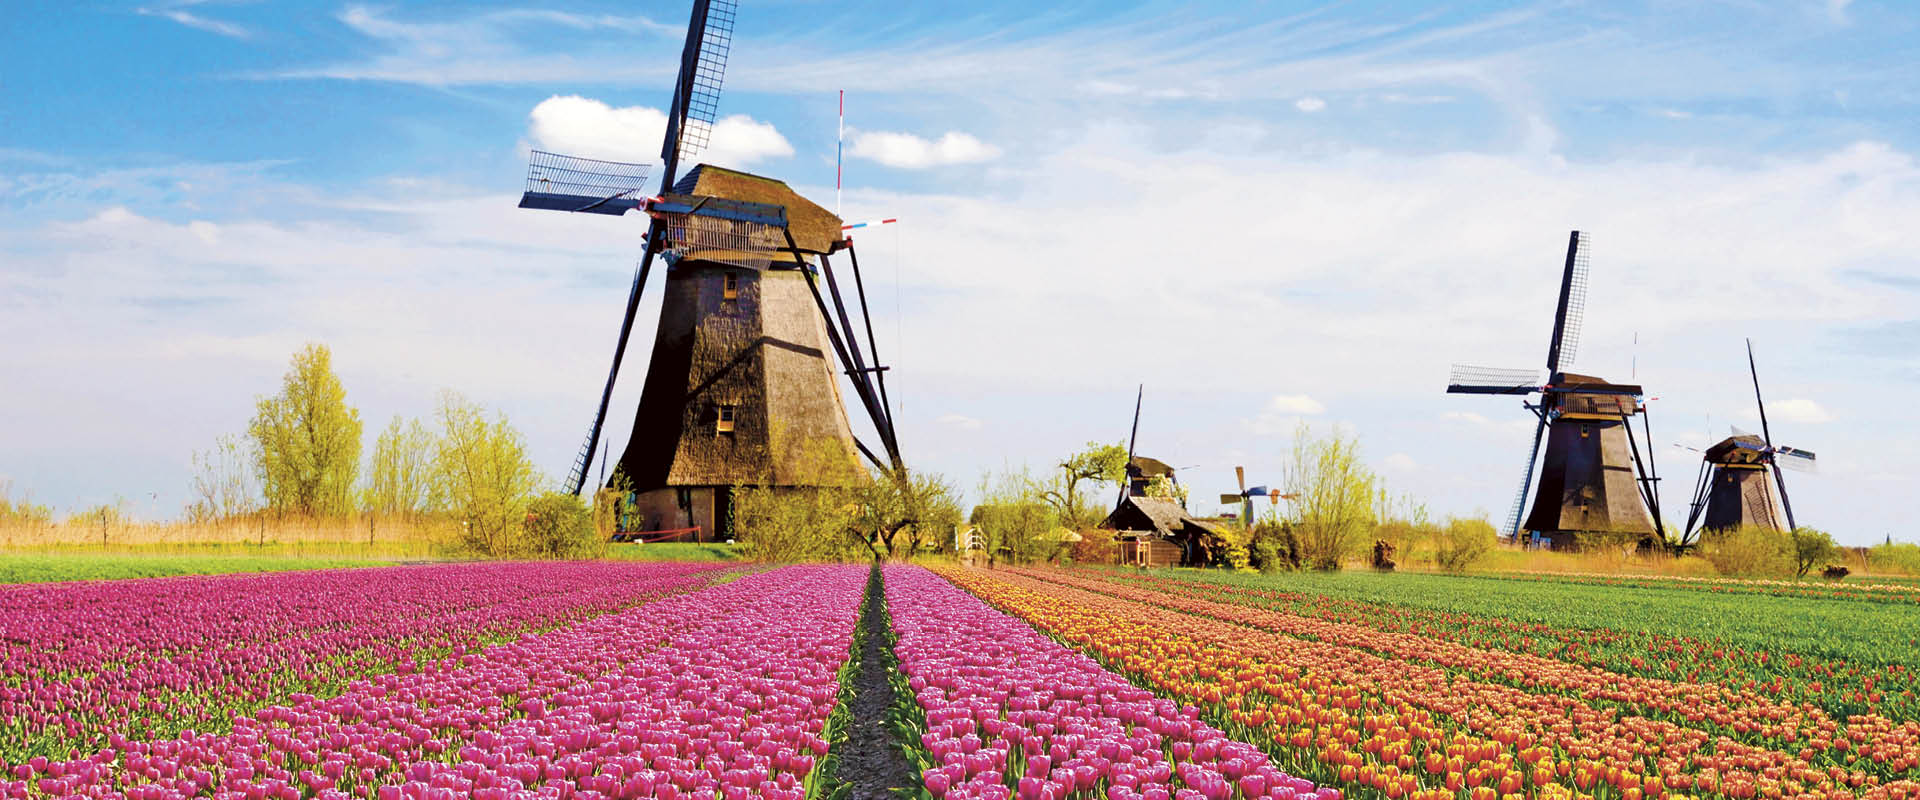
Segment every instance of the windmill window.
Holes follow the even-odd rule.
[[[723,300],[734,300],[738,298],[739,292],[739,276],[737,272],[729,271],[724,273],[723,284]]]
[[[737,410],[737,406],[730,404],[724,404],[719,407],[716,423],[716,433],[732,433],[735,428],[735,421]]]

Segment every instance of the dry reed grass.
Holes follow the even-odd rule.
[[[103,522],[74,519],[48,525],[0,524],[0,554],[54,554],[197,555],[222,554],[261,556],[352,558],[404,560],[438,559],[456,557],[460,522],[438,517],[394,517],[370,515],[327,519],[258,515],[215,522]]]

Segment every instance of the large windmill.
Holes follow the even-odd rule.
[[[1746,347],[1763,434],[1757,437],[1737,430],[1730,436],[1704,451],[1682,544],[1689,544],[1697,530],[1716,530],[1756,525],[1777,530],[1790,530],[1796,527],[1782,469],[1812,471],[1817,463],[1814,452],[1772,444],[1750,339]]]
[[[619,215],[637,209],[650,217],[645,248],[630,289],[611,366],[595,417],[564,485],[570,493],[581,490],[598,444],[640,300],[656,256],[668,265],[661,314],[633,431],[612,478],[632,490],[640,518],[622,525],[628,530],[685,532],[699,539],[726,532],[730,523],[731,486],[747,483],[794,487],[845,478],[818,474],[819,456],[837,451],[852,461],[856,450],[878,467],[898,475],[903,468],[856,255],[839,218],[777,180],[702,163],[680,176],[679,167],[707,144],[715,118],[737,10],[734,0],[694,0],[661,150],[664,172],[656,196],[643,195],[649,165],[593,160],[535,151],[520,207]],[[840,394],[835,358],[872,422],[881,450],[877,453],[853,436]],[[847,255],[866,335],[864,349],[829,256]]]
[[[1542,385],[1538,371],[1455,365],[1447,393],[1507,395],[1542,395],[1538,404],[1522,402],[1538,419],[1521,486],[1506,520],[1506,531],[1517,541],[1522,530],[1531,531],[1558,548],[1577,548],[1582,533],[1610,533],[1660,536],[1662,528],[1655,475],[1648,450],[1645,461],[1631,425],[1632,416],[1640,415],[1646,428],[1642,387],[1564,371],[1573,364],[1584,314],[1591,238],[1575,230],[1570,236],[1547,360],[1547,381]],[[1534,470],[1543,438],[1547,445],[1531,512],[1521,517],[1530,490],[1535,486]]]

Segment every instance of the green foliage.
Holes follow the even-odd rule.
[[[1273,516],[1258,521],[1249,533],[1249,564],[1263,573],[1270,573],[1299,569],[1302,564],[1302,548],[1292,525]]]
[[[255,471],[259,462],[254,440],[245,436],[223,435],[216,438],[214,446],[206,451],[193,453],[192,460],[194,470],[191,480],[193,499],[186,508],[188,521],[199,523],[225,521],[253,513],[259,509],[260,493]]]
[[[1722,575],[1781,576],[1792,574],[1795,568],[1795,550],[1793,538],[1786,532],[1758,525],[1745,525],[1735,528],[1709,530],[1701,536],[1701,553]]]
[[[1024,470],[1009,471],[996,475],[990,473],[982,477],[978,490],[980,501],[971,512],[969,522],[979,527],[988,555],[989,566],[1002,561],[1021,564],[1055,560],[1064,552],[1067,543],[1056,537],[1061,528],[1059,516]]]
[[[510,556],[522,546],[516,539],[541,480],[527,453],[521,434],[500,414],[490,423],[479,406],[450,391],[443,392],[436,415],[442,432],[434,448],[430,472],[435,495],[444,500],[447,509],[462,523],[461,543],[473,552],[496,557]]]
[[[1082,496],[1083,484],[1119,486],[1126,478],[1127,450],[1121,443],[1104,445],[1097,442],[1088,442],[1083,450],[1073,454],[1057,464],[1057,470],[1040,493],[1052,506],[1062,526],[1075,530],[1084,530],[1098,524],[1103,515],[1101,505],[1095,500]]]
[[[803,477],[804,486],[774,486],[769,478],[757,484],[740,484],[733,487],[734,532],[745,553],[753,560],[771,562],[821,561],[851,561],[880,556],[853,528],[861,511],[859,489],[873,479],[837,439],[823,438],[789,444],[782,442],[779,450],[795,454],[795,474]],[[783,440],[783,434],[776,429],[774,439]]]
[[[1436,563],[1441,569],[1451,572],[1463,572],[1493,549],[1497,542],[1497,532],[1492,523],[1483,518],[1465,518],[1449,517],[1437,531],[1436,552]]]
[[[332,368],[329,348],[311,343],[294,355],[279,394],[258,399],[256,415],[249,426],[259,478],[268,508],[276,512],[318,516],[344,515],[353,512],[352,491],[359,466],[362,427],[358,411],[346,405],[344,388]]]
[[[1390,544],[1402,563],[1410,562],[1416,552],[1430,544],[1437,548],[1441,529],[1429,520],[1426,507],[1407,494],[1394,495],[1382,488],[1376,493],[1373,538]]]
[[[1316,437],[1304,421],[1296,428],[1290,460],[1283,477],[1287,493],[1293,495],[1290,521],[1302,547],[1302,561],[1318,570],[1339,570],[1344,560],[1366,545],[1375,521],[1376,476],[1361,462],[1357,438],[1333,429],[1323,437]]]
[[[922,549],[935,547],[948,538],[961,519],[958,499],[952,486],[936,473],[904,472],[900,474],[883,475],[853,489],[852,502],[858,507],[851,524],[855,533],[869,542],[879,556],[896,559],[908,558]]]
[[[404,421],[397,414],[376,439],[361,500],[362,510],[383,515],[411,515],[424,512],[433,507],[431,470],[435,443],[431,434],[417,419]]]
[[[1873,547],[1868,551],[1868,563],[1875,571],[1894,571],[1903,572],[1909,575],[1920,575],[1920,544],[1889,541]]]
[[[1803,526],[1792,530],[1789,534],[1795,557],[1796,577],[1805,577],[1810,570],[1828,564],[1837,557],[1840,551],[1830,534],[1808,527]]]
[[[571,493],[549,491],[529,502],[527,515],[523,525],[523,546],[533,555],[558,558],[593,558],[604,554],[607,543],[605,538],[596,535],[591,511],[582,499]]]

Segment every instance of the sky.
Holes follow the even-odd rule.
[[[1849,544],[1920,540],[1908,508],[1920,471],[1920,225],[1920,8],[1895,2],[1200,3],[900,3],[743,0],[711,148],[696,159],[779,177],[832,207],[837,91],[847,92],[843,217],[902,220],[857,236],[906,460],[970,491],[985,470],[1042,469],[1090,441],[1123,441],[1144,384],[1137,451],[1175,465],[1204,513],[1244,465],[1251,483],[1278,483],[1297,424],[1352,433],[1387,485],[1444,514],[1504,516],[1520,481],[1532,419],[1516,398],[1444,395],[1450,364],[1543,365],[1568,230],[1593,236],[1591,289],[1574,371],[1645,384],[1667,518],[1683,517],[1700,447],[1758,423],[1743,347],[1752,338],[1775,439],[1820,454],[1818,474],[1788,474],[1795,516]],[[551,477],[563,477],[596,407],[645,227],[639,219],[517,210],[529,148],[640,162],[655,158],[687,14],[684,3],[25,2],[0,10],[0,484],[62,510],[124,499],[138,516],[169,519],[187,504],[193,453],[241,429],[302,343],[325,342],[371,438],[392,416],[426,417],[445,388],[507,415]],[[617,387],[607,436],[625,442],[644,374],[630,366]],[[628,365],[644,365],[658,311],[658,276],[643,303]]]

